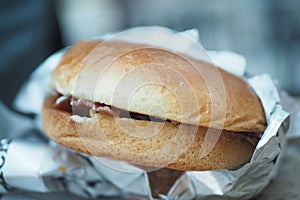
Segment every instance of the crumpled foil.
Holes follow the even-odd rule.
[[[41,130],[39,114],[45,96],[49,91],[49,75],[60,60],[65,49],[54,54],[38,67],[20,91],[15,101],[15,106],[20,112],[36,114],[36,118],[32,120],[27,120],[29,125],[24,126],[22,133],[15,137],[8,137],[1,140],[0,145],[1,162],[0,167],[0,193],[8,193],[17,191],[38,192],[60,192],[72,194],[87,198],[101,198],[110,197],[130,199],[152,199],[147,173],[141,169],[124,162],[84,155],[62,147],[50,141],[36,130]],[[258,144],[252,157],[251,162],[234,171],[225,170],[201,171],[186,171],[180,176],[166,195],[160,195],[160,199],[176,199],[180,200],[195,199],[249,199],[259,194],[275,175],[280,160],[280,156],[286,140],[285,134],[288,128],[288,118],[289,114],[282,109],[277,89],[271,77],[266,74],[255,76],[247,79],[261,100],[267,117],[268,126]],[[194,29],[179,33],[161,27],[139,28],[139,32],[144,32],[144,38],[137,37],[129,30],[121,39],[145,43],[145,39],[153,45],[175,49],[191,56],[199,58],[198,54],[194,52],[194,43],[199,41],[198,31]],[[200,55],[200,59],[213,63],[232,73],[245,78],[246,62],[243,56],[227,51],[208,52],[209,57]],[[185,40],[181,43],[181,36],[190,38],[190,43]],[[10,111],[4,109],[1,104],[1,112],[9,113]],[[113,34],[108,34],[100,38],[110,38]],[[117,165],[118,167],[111,167]]]

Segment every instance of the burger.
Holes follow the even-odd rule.
[[[227,72],[209,63],[183,54],[152,46],[121,41],[82,41],[77,43],[66,52],[58,65],[51,74],[51,85],[53,92],[46,97],[41,113],[43,129],[48,136],[57,143],[82,153],[99,157],[105,157],[127,162],[139,166],[165,168],[182,171],[193,170],[236,169],[250,161],[251,157],[260,138],[266,127],[265,115],[259,98],[245,80]]]

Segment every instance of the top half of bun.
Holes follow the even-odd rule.
[[[179,54],[169,51],[145,45],[114,41],[83,41],[76,44],[66,52],[60,63],[53,72],[51,82],[52,88],[61,94],[98,102],[129,111],[158,117],[182,123],[232,131],[262,133],[266,126],[265,115],[260,100],[249,85],[243,80],[210,64]]]

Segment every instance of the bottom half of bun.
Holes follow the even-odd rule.
[[[70,112],[55,108],[55,102],[58,96],[53,95],[49,95],[45,102],[41,113],[43,128],[46,134],[53,140],[59,144],[86,154],[102,157],[106,157],[128,162],[142,166],[163,167],[179,170],[193,170],[236,169],[249,161],[258,142],[258,138],[245,133],[213,129],[183,124],[178,124],[167,121],[165,122],[157,122],[115,117],[99,113],[91,113],[91,117],[82,117],[74,115]]]

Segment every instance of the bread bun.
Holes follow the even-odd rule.
[[[92,41],[94,42],[80,42],[76,44],[69,50],[53,73],[51,84],[54,90],[60,94],[102,103],[133,112],[164,118],[182,123],[231,131],[262,133],[266,126],[265,115],[259,99],[247,83],[241,79],[210,64],[164,50],[144,45],[121,42],[106,41],[106,42]],[[159,109],[153,109],[156,104]]]
[[[60,63],[52,73],[51,86],[59,96],[51,95],[46,99],[41,115],[45,133],[56,142],[62,145],[90,155],[108,157],[144,166],[163,167],[179,170],[235,169],[249,161],[260,136],[266,127],[266,120],[260,100],[245,81],[212,65],[181,54],[145,45],[111,41],[102,42],[98,41],[79,42],[66,52]],[[57,106],[56,99],[63,95],[72,100],[68,104],[83,103],[88,110],[79,114],[73,113],[71,108],[67,109]],[[125,112],[144,118],[122,117],[120,113]]]
[[[163,167],[180,170],[194,170],[227,169],[234,169],[248,162],[255,148],[258,138],[239,133],[224,130],[220,131],[216,129],[208,129],[204,127],[185,125],[180,126],[169,122],[155,122],[122,118],[117,118],[107,115],[98,113],[94,113],[91,118],[82,117],[80,120],[72,118],[72,113],[63,110],[55,108],[55,102],[58,96],[50,95],[46,100],[41,113],[44,130],[49,137],[58,143],[62,145],[90,155],[108,157],[133,163],[146,166]],[[136,132],[135,125],[143,127],[143,132]],[[124,129],[131,130],[130,136]],[[215,137],[219,137],[217,141],[214,140]],[[210,137],[206,136],[210,133]]]

